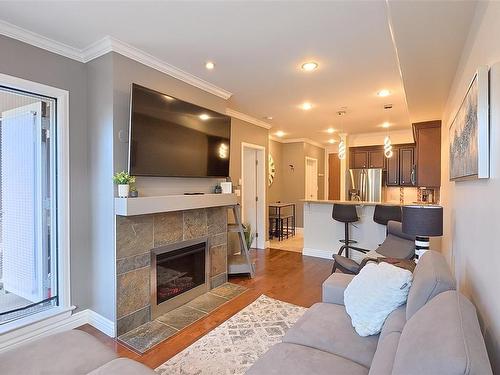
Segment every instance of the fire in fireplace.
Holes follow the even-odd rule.
[[[157,248],[152,250],[151,273],[151,281],[152,295],[151,302],[153,318],[175,308],[204,293],[208,290],[207,263],[207,239],[199,240],[193,241],[187,241]]]

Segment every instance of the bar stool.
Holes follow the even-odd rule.
[[[379,224],[387,226],[388,221],[393,221],[402,222],[402,211],[401,206],[397,205],[376,205],[374,210],[373,221]]]
[[[344,239],[338,241],[345,244],[341,248],[345,248],[345,253],[347,258],[349,255],[349,244],[357,244],[357,241],[350,239],[349,232],[349,224],[356,222],[359,220],[357,213],[355,204],[340,204],[334,203],[332,213],[332,218],[336,221],[344,223],[345,227],[345,235]]]

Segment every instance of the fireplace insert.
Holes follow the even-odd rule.
[[[153,249],[151,253],[151,299],[152,317],[154,318],[179,306],[188,302],[198,296],[208,291],[207,262],[207,239],[198,239],[193,241],[186,241]]]

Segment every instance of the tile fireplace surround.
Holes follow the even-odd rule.
[[[151,320],[150,289],[150,275],[151,249],[163,246],[178,243],[183,241],[208,237],[208,268],[210,277],[209,282],[211,289],[227,281],[227,207],[214,207],[189,210],[133,216],[116,216],[116,251],[117,305],[117,335],[121,335]]]

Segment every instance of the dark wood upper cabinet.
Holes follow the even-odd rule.
[[[393,156],[387,159],[387,165],[386,186],[400,186],[400,173],[399,154],[399,150],[397,147],[393,147]]]
[[[440,187],[441,181],[441,121],[429,121],[427,122],[414,123],[413,126],[414,137],[416,142],[416,153],[415,157],[416,171],[416,185],[420,187]]]
[[[376,150],[372,151],[368,151],[368,159],[369,163],[368,164],[368,168],[384,168],[385,166],[385,158],[384,151],[382,150]]]
[[[414,147],[403,147],[399,149],[400,169],[400,186],[415,186],[416,182],[415,177]]]
[[[367,168],[368,164],[368,152],[366,151],[355,150],[351,152],[351,157],[350,168],[352,169],[356,169]]]

